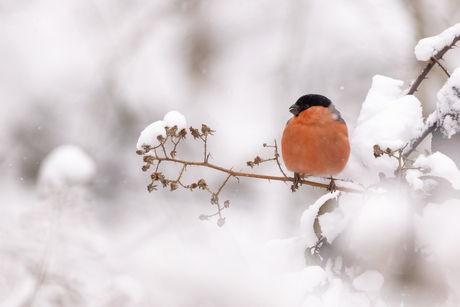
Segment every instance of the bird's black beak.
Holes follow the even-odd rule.
[[[294,104],[290,106],[289,111],[290,112],[296,116],[298,116],[300,112],[300,107],[296,104]]]

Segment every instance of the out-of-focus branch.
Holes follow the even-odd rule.
[[[460,36],[455,37],[451,44],[447,46],[442,49],[435,55],[431,57],[430,61],[427,65],[422,72],[414,82],[408,91],[408,95],[413,95],[417,90],[417,89],[426,77],[435,64],[438,64],[445,73],[450,77],[450,75],[446,69],[442,66],[440,62],[439,62],[447,51],[454,48],[455,44],[460,40]],[[412,142],[412,143],[408,150],[404,153],[403,157],[406,158],[413,152],[415,151],[420,144],[426,137],[437,129],[437,121],[434,121],[428,125],[424,130],[423,134]]]

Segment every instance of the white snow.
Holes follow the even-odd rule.
[[[161,145],[157,138],[160,134],[163,138],[166,138],[166,132],[165,127],[171,127],[177,126],[179,131],[186,128],[186,120],[184,116],[180,113],[176,111],[170,111],[165,115],[163,120],[159,120],[151,124],[144,129],[141,133],[139,137],[138,141],[136,145],[137,150],[143,150],[142,146],[145,145],[152,147],[154,147]]]
[[[417,158],[412,167],[418,168],[429,169],[429,174],[423,174],[422,172],[415,170],[411,170],[409,178],[406,178],[410,184],[416,188],[420,188],[420,177],[424,175],[429,175],[444,178],[452,183],[453,188],[460,189],[460,172],[457,166],[454,161],[447,156],[439,152],[436,152],[431,155],[427,156],[421,155]]]
[[[460,131],[460,68],[457,68],[451,75],[451,76],[446,83],[437,94],[437,98],[438,100],[436,110],[436,117],[438,121],[438,125],[445,136],[449,138],[456,133]]]
[[[380,261],[391,258],[391,254],[395,248],[401,244],[401,239],[407,231],[408,211],[409,204],[406,198],[394,191],[381,195],[370,195],[361,202],[359,211],[355,210],[353,219],[347,229],[347,244],[351,250],[368,263],[374,263],[375,265],[384,266]],[[343,203],[347,202],[347,198],[345,197],[340,200]]]
[[[457,36],[460,36],[460,23],[447,29],[440,34],[436,36],[425,38],[419,41],[414,50],[416,57],[419,61],[427,61],[438,52],[445,47],[450,45]]]
[[[331,243],[335,240],[335,238],[343,232],[349,224],[351,219],[358,215],[360,211],[363,201],[362,196],[355,194],[342,194],[339,199],[339,207],[335,209],[331,212],[327,212],[319,217],[319,222],[321,226],[321,231],[323,236],[327,238],[328,242]]]
[[[434,262],[438,267],[441,273],[455,275],[458,277],[458,271],[460,268],[460,246],[458,238],[460,237],[460,199],[452,199],[440,204],[430,203],[424,208],[422,217],[416,215],[415,222],[418,248]]]
[[[165,124],[165,126],[172,128],[172,127],[177,126],[179,132],[181,129],[185,129],[187,125],[186,122],[185,116],[180,113],[177,111],[170,111],[165,115],[163,120]]]
[[[94,177],[96,173],[96,165],[92,158],[83,151],[80,147],[73,145],[64,145],[54,149],[49,155],[44,158],[41,164],[39,172],[39,189],[43,192],[48,192],[51,190],[62,189],[68,187],[77,185],[82,186],[88,184]]]
[[[420,101],[414,96],[410,95],[404,96],[401,89],[403,82],[399,80],[377,75],[373,79],[372,87],[369,91],[360,113],[358,120],[358,124],[353,133],[350,141],[352,149],[350,159],[346,168],[344,171],[344,175],[357,181],[368,185],[380,181],[378,175],[382,172],[389,178],[394,177],[394,171],[398,163],[396,159],[385,156],[380,157],[376,159],[373,154],[373,146],[377,144],[384,150],[388,147],[391,149],[396,150],[403,147],[420,134],[424,126],[422,116],[422,110]]]
[[[338,196],[340,192],[338,191],[332,193],[328,193],[319,198],[314,204],[310,205],[308,209],[303,212],[301,219],[301,229],[302,237],[306,242],[308,247],[311,247],[315,245],[318,239],[314,231],[313,225],[319,210],[322,205],[327,201]]]
[[[144,145],[152,147],[152,148],[157,146],[161,144],[157,138],[160,134],[163,138],[166,138],[165,122],[161,120],[160,120],[151,124],[144,129],[141,133],[139,137],[138,141],[136,145],[137,150],[143,150],[142,146]]]
[[[369,270],[358,276],[354,279],[352,283],[355,289],[363,291],[374,291],[378,290],[382,287],[384,282],[384,278],[382,274],[377,271],[373,270]]]

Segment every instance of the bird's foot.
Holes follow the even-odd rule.
[[[301,185],[302,177],[300,173],[294,173],[294,177],[293,184],[292,183],[291,188],[292,192],[295,192],[298,188],[299,190],[300,183]]]
[[[337,187],[334,180],[332,176],[330,178],[331,180],[327,188],[327,191],[332,193],[336,191]]]

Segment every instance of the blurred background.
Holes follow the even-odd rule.
[[[402,80],[409,85],[425,65],[416,61],[412,51],[419,39],[438,34],[460,20],[460,3],[456,0],[355,0],[305,1],[241,0],[228,1],[188,0],[95,0],[91,1],[25,0],[0,0],[0,7],[0,171],[0,263],[0,306],[244,306],[289,304],[278,290],[276,274],[261,267],[260,250],[269,240],[286,238],[297,234],[301,213],[324,191],[307,187],[292,195],[288,184],[251,179],[230,180],[222,193],[222,199],[230,199],[230,208],[224,212],[227,224],[219,229],[214,221],[199,221],[198,215],[215,213],[207,192],[161,189],[148,194],[149,172],[141,172],[142,160],[134,151],[139,134],[148,124],[161,119],[168,111],[177,110],[186,117],[188,126],[199,128],[204,123],[216,131],[209,144],[212,164],[252,172],[245,164],[256,157],[270,158],[274,152],[261,144],[279,142],[285,123],[291,117],[288,108],[302,94],[317,93],[328,96],[342,113],[351,134],[374,75],[379,74]],[[39,174],[43,159],[55,148],[66,144],[78,145],[94,162],[95,168],[91,184],[50,196],[40,194]],[[437,91],[447,79],[437,66],[417,94],[424,105],[425,116],[434,110]],[[225,180],[226,175],[198,168],[188,168],[190,182],[203,178],[215,189]],[[178,150],[178,158],[201,160],[202,145],[189,136]],[[275,164],[265,164],[252,171],[279,176],[279,170]],[[447,53],[445,64],[451,71],[460,64],[458,53]]]

